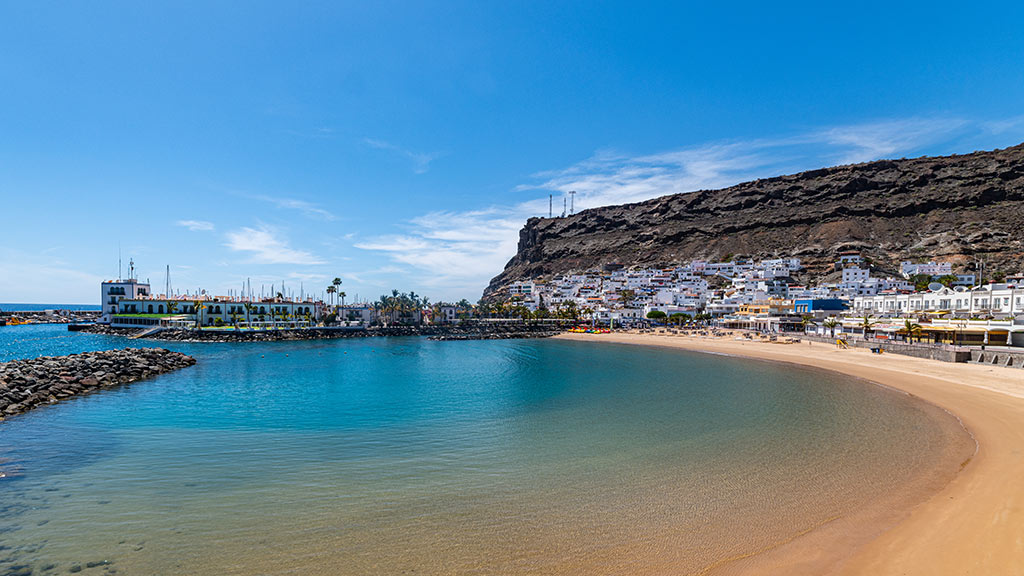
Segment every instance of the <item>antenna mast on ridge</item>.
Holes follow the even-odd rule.
[[[574,197],[576,193],[575,189],[571,191],[569,191],[570,199],[570,214],[574,214]]]

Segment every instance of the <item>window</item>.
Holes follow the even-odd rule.
[[[163,314],[164,312],[164,307],[162,304],[158,306],[158,313]]]
[[[148,306],[148,313],[152,314],[154,312],[153,305],[151,304],[149,305]]]

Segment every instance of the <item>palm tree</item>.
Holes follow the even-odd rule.
[[[422,312],[426,310],[432,322],[432,309],[430,299],[426,297],[421,297],[419,305],[421,311],[420,322],[421,324],[423,321],[423,316]]]
[[[339,292],[339,289],[343,281],[339,278],[341,277],[337,277],[332,280],[331,284],[334,289],[335,293]]]
[[[801,325],[805,333],[808,326],[813,326],[817,325],[817,323],[812,316],[808,315],[804,315],[801,320]]]
[[[920,337],[923,329],[921,325],[915,322],[911,319],[905,319],[904,325],[899,332],[903,332],[906,341],[910,342],[914,336]]]
[[[868,333],[877,322],[872,320],[872,315],[865,315],[861,320],[860,326],[862,327],[863,331],[863,335],[866,340]]]
[[[167,304],[167,310],[168,314],[175,314],[177,309],[178,303],[179,302],[173,301],[168,301]]]
[[[345,299],[347,295],[345,291],[341,291],[337,293],[339,298],[340,298],[341,302],[341,306],[344,307],[345,305]]]
[[[332,285],[331,285],[326,288],[326,292],[331,298],[332,305],[333,307],[334,299],[334,295],[337,291],[336,287]]]
[[[830,329],[831,337],[835,338],[835,329],[839,324],[835,318],[828,318],[822,323],[823,327]]]

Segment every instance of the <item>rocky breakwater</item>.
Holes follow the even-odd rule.
[[[553,336],[574,323],[566,320],[563,326],[517,322],[495,322],[470,320],[454,324],[432,325],[409,325],[375,326],[367,328],[343,327],[316,327],[297,329],[265,330],[256,331],[227,329],[221,330],[170,329],[148,332],[134,328],[116,328],[100,325],[84,327],[81,331],[131,337],[144,333],[144,339],[183,342],[253,342],[380,337],[424,336],[434,340],[457,340],[539,338]]]
[[[197,360],[184,354],[160,348],[127,349],[93,352],[55,357],[44,357],[0,363],[0,419],[25,412],[39,405],[54,403],[66,398],[100,389],[135,382],[149,377],[194,365]]]

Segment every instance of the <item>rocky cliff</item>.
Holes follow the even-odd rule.
[[[615,263],[630,266],[665,266],[695,259],[715,261],[738,256],[755,258],[800,257],[807,268],[800,280],[817,281],[829,276],[839,251],[858,250],[878,268],[896,270],[900,260],[939,260],[955,262],[956,271],[974,270],[975,260],[985,260],[986,277],[1024,270],[1024,143],[1008,149],[952,156],[880,161],[828,168],[748,182],[720,190],[706,190],[666,196],[639,203],[590,209],[565,218],[530,218],[520,233],[518,252],[485,290],[485,298],[500,296],[510,281],[533,279]]]

